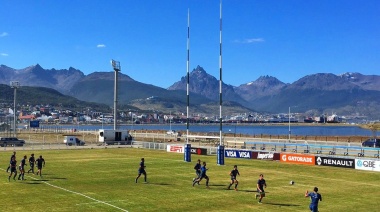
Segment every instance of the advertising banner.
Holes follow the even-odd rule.
[[[184,153],[184,146],[182,145],[167,145],[167,152],[173,152],[180,153]]]
[[[229,149],[225,150],[225,157],[236,158],[240,158],[251,159],[252,157],[252,152],[248,151],[231,150],[227,150]]]
[[[293,154],[281,153],[280,156],[280,161],[282,162],[298,164],[311,165],[315,165],[315,156],[310,155],[298,154]]]
[[[353,159],[340,158],[328,157],[318,157],[320,156],[316,157],[315,165],[324,166],[329,166],[347,168],[355,168],[355,160]]]
[[[275,154],[274,152],[274,155],[273,160],[278,161],[280,161],[280,156],[281,154],[276,152]]]
[[[374,171],[380,171],[380,162],[379,160],[375,160],[359,159],[355,159],[355,169],[361,170]]]
[[[191,150],[191,154],[203,155],[207,155],[207,149],[203,148],[198,148],[192,147]]]
[[[252,159],[267,160],[273,160],[274,156],[274,152],[252,152]]]

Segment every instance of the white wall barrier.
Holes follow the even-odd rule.
[[[355,169],[369,171],[376,171],[380,172],[380,162],[379,160],[361,159],[355,159]]]

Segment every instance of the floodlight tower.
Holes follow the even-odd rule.
[[[14,113],[13,130],[13,135],[15,138],[17,133],[16,128],[17,130],[16,125],[17,120],[16,115],[16,104],[17,100],[16,96],[17,94],[17,90],[20,86],[20,85],[19,81],[11,81],[10,84],[11,88],[14,88]]]
[[[119,61],[111,60],[111,64],[113,68],[115,73],[114,84],[114,130],[116,130],[118,129],[117,122],[117,111],[118,93],[118,72],[122,71],[121,70],[120,63]]]

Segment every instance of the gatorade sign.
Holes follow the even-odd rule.
[[[311,165],[315,165],[315,156],[299,154],[291,154],[281,153],[280,156],[280,160],[281,162],[290,163],[298,164]]]

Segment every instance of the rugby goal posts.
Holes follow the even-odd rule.
[[[219,136],[203,135],[183,135],[184,137],[189,139],[189,142],[193,142],[206,143],[215,145],[219,145],[220,141],[220,137]],[[224,144],[224,137],[222,137],[222,140]]]

